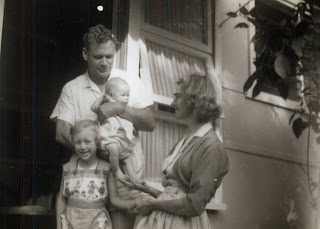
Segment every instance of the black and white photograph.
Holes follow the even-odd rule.
[[[320,0],[0,0],[0,224],[3,229],[256,229],[320,229]]]

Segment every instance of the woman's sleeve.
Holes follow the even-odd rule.
[[[204,211],[206,206],[214,196],[217,189],[220,185],[224,176],[228,172],[229,166],[228,157],[222,143],[213,143],[209,144],[203,143],[193,155],[191,165],[191,173],[192,173],[189,185],[189,192],[187,196],[198,215],[202,214]]]

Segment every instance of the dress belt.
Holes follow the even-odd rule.
[[[94,201],[78,200],[69,198],[68,201],[67,205],[68,207],[72,207],[86,209],[98,209],[103,208],[105,207],[105,203],[101,201]]]

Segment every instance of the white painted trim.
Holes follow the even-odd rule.
[[[4,14],[4,10],[5,0],[0,0],[0,61],[1,59],[1,46],[2,46],[1,44],[2,38],[3,22]]]
[[[143,9],[141,12],[141,18],[143,19],[141,22],[141,29],[153,33],[166,39],[185,44],[185,45],[199,50],[206,53],[211,54],[212,54],[212,14],[211,10],[208,10],[207,20],[208,20],[207,24],[208,38],[208,43],[207,45],[200,42],[195,41],[176,34],[149,24],[144,21],[145,16],[144,11]],[[207,0],[207,3],[208,9],[212,9],[211,4],[211,0]]]
[[[118,1],[114,1],[113,4],[113,8],[112,25],[112,32],[115,36],[117,34],[118,30],[117,26],[118,20]],[[121,48],[118,50],[117,51],[114,60],[113,68],[121,69],[120,68],[120,53]]]
[[[259,146],[255,145],[239,143],[229,140],[225,140],[225,145],[226,149],[228,149],[239,152],[253,154],[259,156],[270,158],[278,160],[281,160],[299,164],[306,165],[306,155],[300,156],[296,156],[294,155],[290,152],[284,152],[272,150]],[[315,167],[319,167],[319,162],[310,160],[310,166]]]
[[[161,95],[155,94],[153,94],[153,101],[159,103],[164,104],[170,106],[173,101],[173,98],[166,97]]]
[[[131,71],[129,72],[136,75],[139,75],[139,68],[140,54],[139,43],[140,39],[141,9],[141,0],[135,0],[133,5],[132,1],[130,5],[129,20],[129,28],[127,38],[127,61],[126,66],[127,71]]]
[[[269,0],[263,0],[268,4],[272,4],[272,1],[276,2],[277,2],[290,8],[294,8],[298,3],[303,2],[303,0],[271,0],[271,1]]]
[[[184,53],[192,56],[207,60],[207,59],[211,59],[211,55],[185,45],[184,43],[180,43],[176,41],[169,40],[163,37],[159,37],[159,36],[153,33],[143,30],[141,32],[141,36],[145,38],[145,40],[147,40],[158,44]]]
[[[148,57],[147,50],[144,37],[140,36],[140,49],[141,67],[140,72],[141,78],[145,85],[147,91],[149,95],[152,95],[153,93],[153,87],[152,83]]]

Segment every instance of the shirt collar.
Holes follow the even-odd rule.
[[[213,128],[212,124],[210,123],[212,122],[208,122],[206,123],[199,129],[197,131],[194,135],[193,133],[193,137],[203,137],[209,130]]]
[[[86,79],[84,82],[84,86],[82,87],[86,88],[90,88],[95,91],[96,91],[101,94],[103,94],[95,83],[91,80],[89,76],[88,71],[84,74]]]

